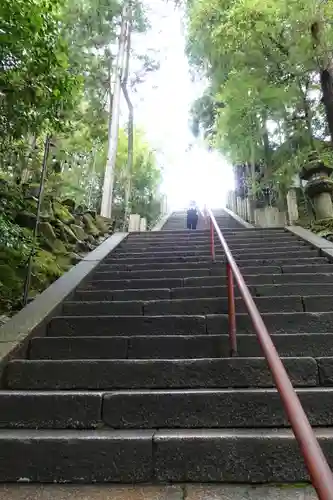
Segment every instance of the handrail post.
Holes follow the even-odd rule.
[[[214,227],[212,219],[210,217],[210,236],[211,252],[212,260],[215,261],[215,246],[214,231]]]
[[[230,356],[232,357],[237,356],[238,352],[237,351],[237,343],[236,320],[235,300],[234,287],[234,282],[232,269],[228,261],[226,264],[227,276],[228,301],[228,320],[229,336]]]

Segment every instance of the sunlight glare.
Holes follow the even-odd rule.
[[[205,148],[195,147],[192,150],[184,154],[183,162],[171,165],[166,170],[164,174],[164,182],[163,187],[168,199],[168,204],[171,210],[184,209],[191,200],[195,200],[201,208],[206,204],[212,208],[222,208],[226,203],[226,195],[229,190],[233,189],[233,178],[232,169],[221,155],[215,152],[208,152]]]

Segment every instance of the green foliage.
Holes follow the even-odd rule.
[[[47,133],[52,139],[47,164],[40,229],[33,258],[32,275],[32,295],[40,292],[98,244],[101,237],[110,231],[111,221],[95,217],[93,210],[87,215],[87,208],[98,211],[105,167],[108,136],[109,103],[112,99],[110,88],[122,10],[124,0],[20,0],[13,2],[2,0],[0,7],[0,248],[0,312],[12,313],[20,307],[27,264],[32,251],[32,233],[35,223],[45,139]],[[154,200],[160,179],[154,156],[142,133],[136,132],[132,178],[132,208],[151,220],[155,217],[159,207]],[[123,224],[127,158],[127,135],[121,130],[115,184],[115,215],[113,225],[120,228]],[[141,69],[129,77],[129,85],[134,86],[143,81],[146,74],[156,69],[156,64],[145,54],[133,54],[141,63]],[[142,32],[148,26],[141,0],[133,0],[133,32]],[[72,213],[74,205],[78,212]]]
[[[254,166],[261,183],[267,183],[267,179],[280,186],[287,186],[292,178],[302,167],[310,152],[314,151],[328,162],[332,162],[332,151],[323,153],[323,142],[328,141],[329,109],[322,104],[320,80],[324,70],[331,67],[327,47],[332,47],[333,35],[333,26],[331,22],[333,11],[333,2],[319,2],[315,0],[270,0],[263,2],[259,0],[187,0],[187,11],[189,29],[187,50],[191,64],[209,80],[209,86],[205,94],[193,106],[192,113],[196,131],[201,128],[211,147],[215,147],[228,157],[233,164]]]

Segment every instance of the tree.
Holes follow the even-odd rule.
[[[200,101],[194,106],[195,118],[208,133],[210,142],[228,156],[233,163],[256,166],[262,179],[272,181],[276,173],[284,172],[283,182],[287,183],[314,148],[320,155],[322,141],[328,140],[328,131],[333,103],[333,87],[329,81],[331,64],[327,49],[331,46],[333,31],[330,21],[333,11],[332,3],[323,4],[314,0],[270,0],[263,3],[258,0],[235,0],[231,3],[225,0],[187,1],[187,12],[189,23],[188,50],[191,63],[210,80],[210,89],[215,89],[210,101],[214,105],[207,118],[207,108],[200,106]],[[278,154],[284,144],[283,151],[287,150],[301,161],[286,162],[286,154]],[[323,103],[321,102],[320,89],[323,93]]]

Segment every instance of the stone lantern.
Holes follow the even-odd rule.
[[[333,171],[333,167],[328,166],[312,157],[309,157],[310,162],[302,170],[300,174],[301,179],[307,181],[305,188],[306,193],[312,201],[317,219],[333,218],[332,191],[333,193],[333,179],[330,177]]]

